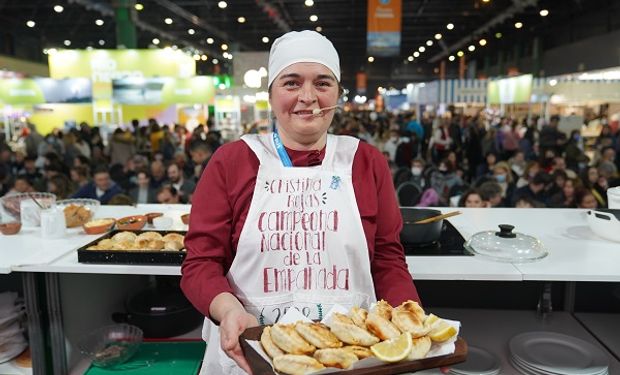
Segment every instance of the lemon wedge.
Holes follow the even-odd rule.
[[[427,316],[424,322],[424,326],[428,327],[432,327],[436,322],[442,320],[439,317],[431,313],[431,314]]]
[[[382,361],[389,362],[397,362],[407,358],[412,349],[413,345],[411,334],[409,332],[405,332],[398,337],[381,342],[371,346],[370,348],[373,354]]]
[[[443,342],[448,340],[457,334],[457,330],[452,326],[443,320],[439,320],[433,324],[433,327],[428,336],[430,337],[432,341],[437,342]]]

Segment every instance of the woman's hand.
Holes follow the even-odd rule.
[[[233,360],[237,363],[237,365],[249,374],[252,374],[252,372],[240,346],[239,339],[240,334],[247,328],[258,326],[257,318],[242,309],[232,309],[225,314],[220,322],[220,341],[222,350]]]

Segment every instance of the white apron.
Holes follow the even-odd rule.
[[[320,319],[336,303],[348,308],[355,306],[366,307],[376,300],[370,266],[367,244],[352,184],[352,163],[359,141],[351,137],[328,135],[325,156],[322,165],[313,167],[283,167],[270,135],[246,135],[242,138],[257,156],[260,163],[254,193],[246,220],[241,232],[236,254],[227,276],[235,294],[247,311],[256,316],[260,324],[274,324],[290,308],[296,308],[311,319]],[[203,328],[203,339],[208,343],[200,374],[245,374],[221,349],[218,327],[206,318]]]

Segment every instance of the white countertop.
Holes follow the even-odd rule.
[[[537,262],[525,264],[498,263],[476,256],[407,256],[408,268],[416,280],[486,280],[509,281],[533,280],[568,281],[620,281],[620,244],[599,238],[588,227],[585,216],[585,210],[571,209],[473,209],[459,208],[464,214],[449,219],[466,239],[476,232],[497,229],[497,224],[513,224],[516,231],[535,236],[540,239],[550,252],[549,256]],[[43,240],[36,229],[24,228],[20,234],[13,236],[0,236],[0,274],[12,271],[34,272],[175,275],[180,275],[180,266],[100,265],[78,263],[76,249],[99,237],[86,235],[79,228],[69,230],[67,238],[55,240]],[[95,217],[120,217],[151,212],[163,212],[174,219],[174,230],[187,229],[180,221],[181,215],[190,211],[190,205],[138,205],[137,207],[127,206],[101,206]],[[440,208],[446,213],[454,208]]]

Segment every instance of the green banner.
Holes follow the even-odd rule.
[[[61,50],[48,55],[50,74],[51,78],[84,77],[92,78],[93,82],[111,82],[111,80],[129,77],[164,77],[187,78],[195,75],[196,71],[195,59],[179,50],[167,49],[157,49],[139,50],[135,49],[119,50]]]
[[[505,104],[528,103],[530,102],[533,76],[531,74],[508,78],[488,82],[487,93],[487,99],[490,104]]]

